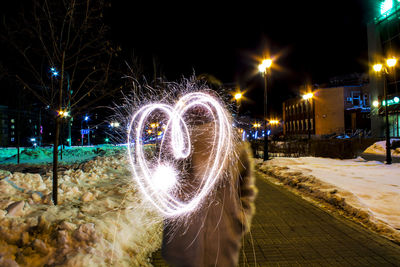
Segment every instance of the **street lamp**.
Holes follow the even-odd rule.
[[[258,67],[259,72],[263,74],[264,76],[264,133],[265,131],[264,140],[264,161],[268,161],[268,141],[267,126],[267,117],[268,113],[267,106],[267,70],[271,67],[273,62],[272,59],[264,59],[260,65]]]
[[[311,100],[313,97],[313,93],[308,93],[302,96],[303,100],[306,100],[308,104],[308,120],[307,124],[308,132],[308,140],[312,139],[311,138]]]
[[[384,99],[385,121],[385,125],[386,147],[386,164],[392,164],[391,149],[390,139],[389,122],[387,107],[388,105],[387,92],[387,77],[389,74],[389,69],[387,68],[392,68],[396,65],[397,61],[397,60],[393,58],[390,58],[386,60],[386,62],[387,67],[386,67],[382,64],[376,64],[373,66],[373,70],[378,73],[383,73],[384,77]]]
[[[70,88],[70,79],[69,74],[65,71],[64,70],[63,75],[64,73],[67,79],[67,88],[68,98],[68,102],[67,107],[68,105],[68,110],[70,110],[71,103],[71,97],[72,91]],[[68,121],[68,140],[67,138],[70,148],[72,144],[71,131],[71,119],[73,119],[74,118],[69,118]],[[52,76],[54,77],[58,77],[60,74],[60,73],[55,67],[51,67],[50,70]]]
[[[237,110],[238,116],[239,114],[240,107],[241,103],[241,100],[243,96],[243,93],[239,91],[240,92],[236,92],[234,95],[234,98],[236,102]]]

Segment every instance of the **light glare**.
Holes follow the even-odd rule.
[[[376,72],[380,72],[382,69],[383,65],[381,64],[375,64],[373,67],[374,71]]]
[[[390,67],[394,67],[396,65],[397,61],[396,59],[392,58],[388,59],[387,60],[387,65]]]

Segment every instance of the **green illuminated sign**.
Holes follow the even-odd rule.
[[[400,8],[400,0],[382,0],[380,1],[379,10],[380,16],[377,17],[376,20],[378,22],[385,19],[391,19],[395,16],[390,16],[393,14],[397,12]]]
[[[399,97],[395,97],[392,99],[388,100],[388,106],[396,104],[399,104],[400,100]],[[382,102],[382,106],[385,106],[386,105],[386,101],[384,99]]]
[[[384,0],[382,3],[381,1],[380,10],[381,15],[387,16],[387,14],[385,14],[390,12],[393,7],[393,0]]]

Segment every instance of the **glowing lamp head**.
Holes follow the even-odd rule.
[[[87,117],[86,115],[84,118],[85,121],[88,121],[89,119],[88,115]]]
[[[308,93],[304,95],[301,97],[305,100],[307,100],[313,98],[313,93]]]
[[[234,97],[236,100],[240,100],[242,97],[243,96],[242,93],[236,93],[234,96]]]
[[[400,98],[398,97],[394,97],[393,101],[394,101],[396,104],[400,102]]]
[[[395,58],[390,58],[389,60],[388,58],[386,62],[389,67],[394,67],[396,65],[397,61]]]
[[[379,106],[379,102],[376,100],[374,101],[372,102],[374,103],[372,103],[374,107],[378,107]]]
[[[177,181],[177,174],[175,170],[170,166],[166,165],[159,165],[155,170],[152,175],[152,180],[153,184],[157,190],[158,191],[168,192],[169,191],[176,185]]]
[[[263,73],[267,72],[265,71],[272,66],[272,61],[273,63],[272,59],[267,59],[263,60],[261,64],[258,66],[259,72]]]
[[[377,64],[373,65],[373,70],[376,72],[380,72],[382,70],[383,66],[382,64]]]

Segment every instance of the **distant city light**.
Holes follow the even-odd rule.
[[[35,142],[37,140],[35,138],[31,138],[30,140],[31,142]]]
[[[88,115],[87,117],[86,115],[84,118],[85,121],[88,121],[89,119]]]
[[[118,127],[120,126],[119,122],[111,122],[110,126],[113,127],[117,128]]]

